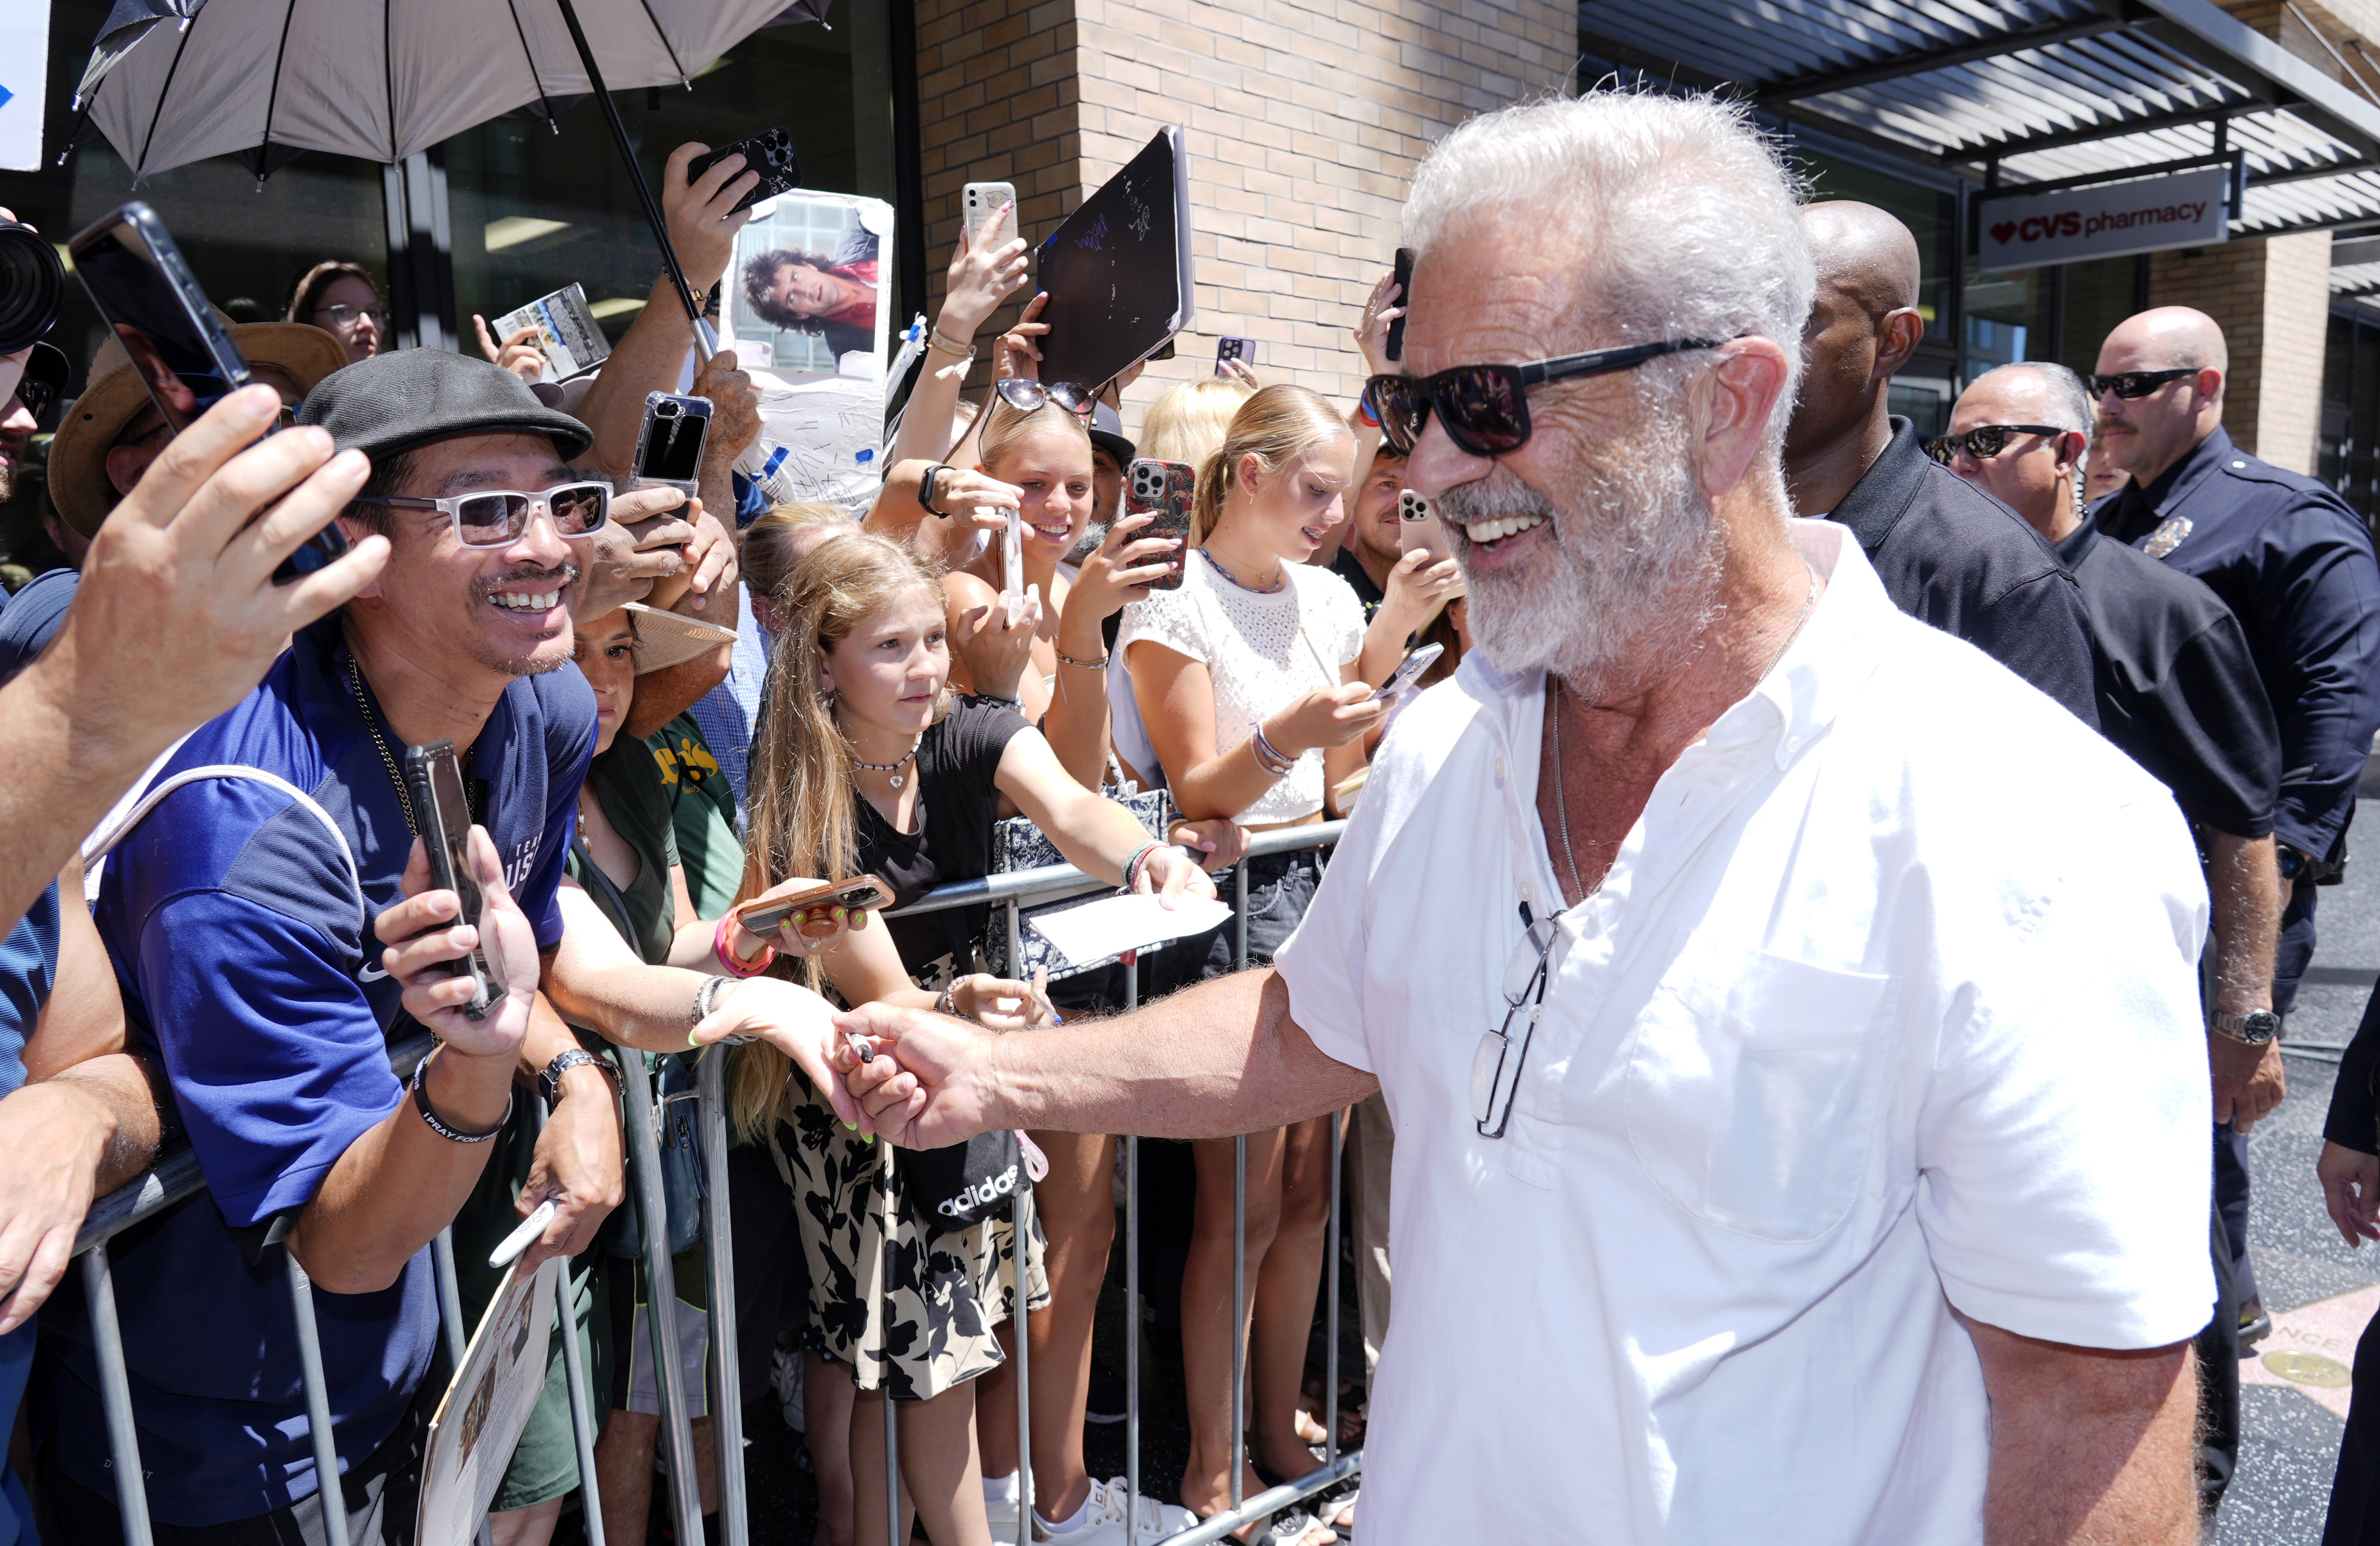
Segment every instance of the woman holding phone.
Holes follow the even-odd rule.
[[[1361,606],[1343,578],[1307,562],[1342,516],[1355,445],[1347,426],[1319,396],[1301,386],[1271,385],[1248,397],[1199,471],[1191,556],[1180,590],[1155,592],[1127,609],[1121,634],[1143,717],[1185,818],[1230,817],[1254,832],[1322,822],[1329,790],[1362,765],[1361,738],[1387,712],[1356,673],[1366,627]],[[1234,1467],[1245,1496],[1315,1464],[1296,1424],[1305,1351],[1323,1257],[1331,1154],[1326,1118],[1247,1138],[1245,1266],[1255,1328],[1232,1323],[1234,1143],[1196,1143],[1197,1209],[1181,1298],[1192,1441],[1181,1500],[1202,1517],[1229,1508]],[[1295,929],[1320,877],[1317,854],[1305,850],[1248,859],[1247,965],[1263,965]],[[1234,969],[1229,926],[1159,956],[1189,979]],[[1231,1423],[1232,1355],[1239,1339],[1249,1340],[1251,1465]],[[1336,1538],[1308,1514],[1291,1508],[1245,1539],[1303,1546]]]
[[[939,885],[988,873],[998,804],[1012,800],[1088,873],[1140,890],[1212,895],[1211,883],[1180,850],[1151,843],[1130,814],[1072,780],[1044,739],[1007,707],[953,696],[941,577],[907,549],[881,537],[855,532],[814,550],[780,596],[786,629],[772,658],[750,793],[747,893],[758,897],[788,872],[843,882],[871,872],[888,882],[898,907]],[[851,1420],[856,1540],[884,1537],[882,1399],[899,1401],[902,1478],[935,1541],[986,1546],[990,1539],[976,1446],[974,1381],[1003,1361],[992,1327],[1016,1311],[1019,1278],[1031,1299],[1041,1292],[1005,1217],[954,1232],[924,1216],[882,1150],[842,1126],[773,1039],[737,1048],[732,1102],[740,1131],[769,1141],[795,1201],[826,1356],[848,1368],[860,1392]],[[845,931],[809,945],[810,971],[845,1001],[932,1004],[1002,1029],[1020,1029],[1044,1012],[1032,989],[971,970],[989,910],[978,907],[877,921],[859,914]],[[888,1235],[894,1263],[890,1309],[877,1285]]]

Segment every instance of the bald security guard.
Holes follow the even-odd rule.
[[[2272,831],[2281,773],[2278,732],[2240,621],[2204,584],[2095,530],[2082,505],[2083,461],[2095,417],[2092,396],[2082,380],[2061,364],[2036,362],[2005,365],[1981,374],[1955,403],[1948,433],[1926,447],[1937,460],[2008,505],[2055,547],[2082,587],[2092,630],[2102,733],[2169,789],[2188,820],[2206,867],[2216,961],[2216,1010],[2231,1015],[2268,1014],[2281,891]],[[2230,1246],[2218,1214],[2209,1221],[2216,1296],[2209,1325],[2200,1337],[2202,1508],[2212,1514],[2236,1468],[2239,1429],[2239,1319]],[[2282,1098],[2284,1078],[2277,1042],[2254,1047],[2209,1031],[2207,1047],[2216,1116],[2244,1133]]]
[[[1914,238],[1900,222],[1878,208],[1846,201],[1807,205],[1802,218],[1817,266],[1817,291],[1803,341],[1805,372],[1785,443],[1785,473],[1796,515],[1830,518],[1848,527],[1900,610],[1973,643],[2095,727],[2093,659],[2081,590],[2046,542],[2004,505],[1928,460],[1910,420],[1888,413],[1888,387],[1923,338],[1925,323],[1916,307],[1921,264]]]
[[[2380,717],[2380,568],[2362,522],[2325,484],[2259,460],[2237,448],[2220,423],[2228,353],[2220,328],[2202,311],[2169,306],[2143,312],[2120,323],[2103,344],[2093,382],[2101,442],[2110,464],[2131,474],[2131,484],[2093,509],[2099,530],[2206,582],[2240,621],[2278,725],[2283,775],[2275,817],[2279,872],[2286,890],[2272,992],[2273,1010],[2286,1016],[2315,945],[2315,886],[2341,874],[2357,789]],[[2217,1132],[2215,1189],[2235,1255],[2243,1340],[2254,1341],[2270,1329],[2245,1249],[2250,1188],[2241,1134]],[[2217,1016],[2216,1032],[2255,1042],[2277,1029],[2258,1019]]]

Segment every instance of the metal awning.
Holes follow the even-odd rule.
[[[2380,81],[2380,60],[2336,58],[2338,79],[2204,0],[1582,0],[1578,13],[1586,73],[1597,59],[1682,86],[1731,90],[1782,120],[1999,187],[2110,178],[2231,157],[2244,163],[2245,198],[2232,234],[2244,237],[2380,222],[2380,106],[2359,81]]]

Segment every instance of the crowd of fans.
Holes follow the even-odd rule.
[[[78,566],[40,578],[0,611],[6,944],[0,979],[0,1406],[25,1392],[31,1467],[0,1503],[70,1542],[120,1537],[95,1332],[67,1253],[91,1200],[187,1142],[210,1188],[113,1244],[115,1296],[158,1540],[320,1540],[328,1505],[359,1542],[410,1540],[425,1429],[448,1380],[427,1247],[451,1226],[469,1323],[498,1288],[488,1252],[542,1202],[558,1205],[520,1270],[564,1256],[602,1423],[594,1459],[606,1539],[647,1540],[661,1411],[620,1081],[688,1091],[697,1056],[727,1058],[742,1391],[711,1394],[696,1220],[667,1218],[685,1387],[700,1403],[778,1392],[806,1433],[825,1542],[886,1538],[886,1399],[896,1403],[902,1505],[938,1543],[1014,1539],[1021,1509],[1055,1542],[1157,1540],[1313,1467],[1325,1435],[1308,1352],[1329,1238],[1333,1125],[1315,1118],[1249,1134],[1236,1215],[1233,1139],[1192,1142],[1196,1204],[1148,1226],[1183,1239],[1179,1338],[1190,1449],[1175,1497],[1133,1499],[1087,1467],[1096,1312],[1116,1233],[1114,1138],[1040,1130],[1026,1239],[1004,1211],[953,1226],[927,1171],[876,1139],[844,1081],[834,1008],[906,1004],[1016,1032],[1102,1016],[1234,970],[1243,943],[1231,924],[1054,981],[1008,957],[986,907],[893,917],[816,908],[756,935],[735,907],[872,874],[899,907],[990,870],[1026,832],[1099,881],[1177,900],[1245,868],[1245,961],[1263,966],[1297,932],[1329,862],[1318,848],[1244,856],[1249,835],[1346,815],[1406,699],[1377,691],[1417,645],[1442,646],[1422,686],[1452,676],[1474,639],[1461,554],[1535,524],[1524,506],[1403,497],[1427,420],[1379,392],[1345,404],[1239,365],[1123,410],[1138,370],[1093,388],[1038,381],[1039,302],[992,343],[993,386],[962,400],[976,338],[1025,280],[1025,242],[978,252],[964,239],[876,500],[864,509],[770,505],[732,467],[759,432],[756,393],[728,356],[698,364],[681,309],[650,304],[591,383],[547,387],[523,343],[480,335],[486,359],[397,347],[369,272],[334,260],[308,272],[281,320],[232,328],[261,381],[173,437],[113,345],[62,407],[31,377],[0,414],[0,446],[47,423],[53,531]],[[1900,610],[1973,643],[2106,736],[2169,788],[2198,837],[2213,904],[2214,1316],[2200,1342],[2210,1503],[2236,1458],[2239,1346],[2268,1326],[2247,1263],[2243,1136],[2283,1093],[2275,1029],[2312,956],[2315,886],[2334,872],[2379,712],[2380,578],[2363,526],[2324,487],[2238,453],[2222,432],[2223,337],[2196,312],[2149,311],[2111,334],[2090,384],[2056,364],[2010,365],[1972,382],[1934,442],[1887,412],[1886,386],[1920,338],[1915,243],[1888,214],[1840,201],[1801,212],[1817,283],[1781,466],[1796,513],[1845,526]],[[698,286],[739,283],[782,325],[843,328],[875,265],[784,251],[728,274],[748,176],[733,157],[689,182],[690,145],[671,157],[664,202],[680,261]],[[581,1485],[557,1342],[545,1392],[497,1490],[489,1526],[504,1546],[551,1540]],[[475,926],[431,880],[398,754],[443,738],[461,749],[487,911]],[[1388,1334],[1391,1119],[1378,1094],[1353,1112],[1349,1169],[1366,1350]],[[698,498],[625,483],[644,397],[686,379],[715,407]],[[278,1253],[311,1276],[341,1481],[325,1505]],[[2328,1198],[2349,1238],[2374,1235],[2370,1115],[2334,1126]],[[1136,456],[1196,469],[1187,541],[1122,507]],[[1321,1546],[1355,1524],[1352,1488],[1249,1525],[1240,1539]],[[1350,329],[1376,378],[1405,296],[1383,277]],[[267,578],[298,542],[336,518],[350,553],[293,586]],[[1021,1322],[1031,1349],[1030,1478],[1022,1478],[1012,1348]],[[504,989],[483,1016],[448,963],[477,948]],[[402,1085],[387,1049],[424,1027],[439,1046]],[[725,1011],[749,1039],[698,1053],[688,1029]],[[1467,379],[1439,407],[1477,420],[1498,404]],[[1020,515],[1022,576],[1004,574],[997,535]],[[1233,1432],[1233,1363],[1245,1352],[1245,1433]]]

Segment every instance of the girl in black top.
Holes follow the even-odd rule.
[[[1181,850],[1151,844],[1132,815],[1070,779],[1040,735],[1004,707],[953,700],[940,580],[911,552],[878,536],[850,533],[822,545],[802,563],[783,592],[787,627],[772,657],[750,786],[746,895],[759,895],[794,874],[842,881],[874,871],[894,888],[897,907],[936,886],[988,873],[998,803],[1004,794],[1087,873],[1143,889],[1212,895],[1211,883]],[[915,1215],[890,1158],[844,1127],[767,1035],[739,1050],[732,1090],[739,1128],[769,1138],[797,1203],[818,1318],[831,1357],[848,1365],[861,1394],[851,1420],[856,1540],[884,1534],[880,1399],[887,1388],[900,1400],[902,1474],[934,1540],[989,1546],[974,1444],[972,1380],[1002,1361],[991,1327],[1015,1310],[1017,1243],[1004,1219],[951,1234]],[[1029,990],[972,970],[987,909],[974,908],[889,921],[853,918],[847,931],[812,948],[810,968],[847,1001],[940,1005],[999,1029],[1023,1029],[1038,1007]],[[881,1274],[887,1233],[894,1260],[889,1296]],[[1029,1300],[1037,1273],[1023,1272]]]

